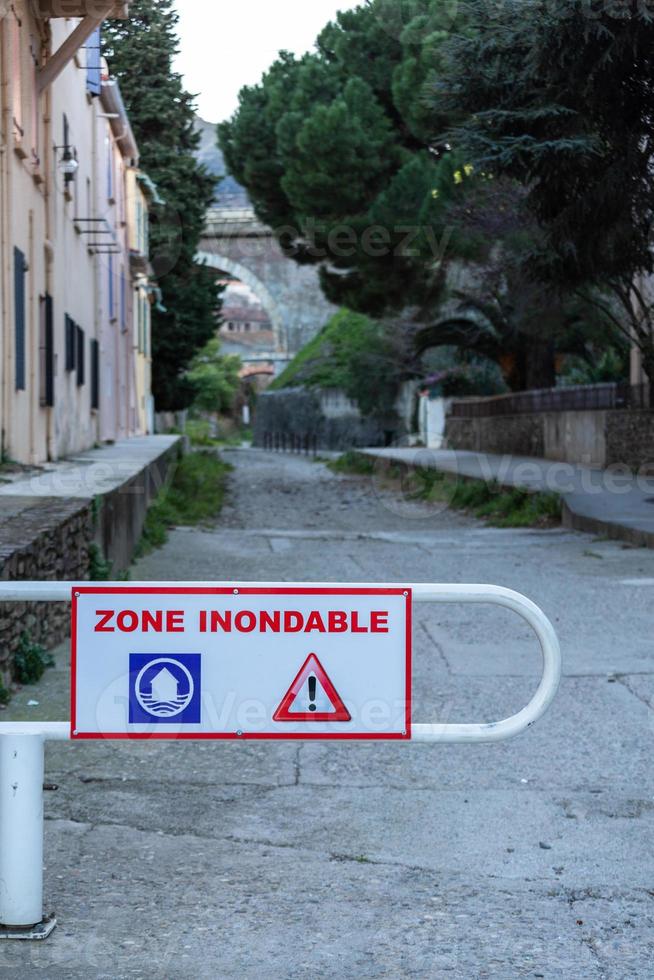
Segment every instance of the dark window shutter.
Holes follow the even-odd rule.
[[[55,360],[54,343],[54,331],[53,298],[48,294],[46,294],[45,301],[45,348],[46,370],[46,383],[45,387],[46,403],[48,407],[53,407],[55,402],[54,381]]]
[[[76,325],[76,349],[77,386],[82,386],[85,382],[85,348],[84,350],[85,339],[84,330],[80,327]]]
[[[91,359],[91,409],[99,409],[99,344],[96,339],[92,339],[90,343]]]
[[[126,283],[124,271],[121,269],[120,280],[120,304],[121,328],[123,332],[127,330],[127,306]]]
[[[70,316],[66,313],[65,320],[65,367],[66,371],[70,372],[75,370],[76,362],[76,328],[74,322]]]
[[[87,90],[91,95],[98,96],[101,94],[101,39],[100,28],[97,28],[91,35],[86,44],[87,68],[87,77],[86,84]]]
[[[14,286],[15,308],[15,386],[17,390],[26,390],[26,366],[25,362],[26,354],[25,319],[25,276],[26,268],[25,257],[21,250],[14,247]]]
[[[52,407],[54,403],[54,335],[53,312],[53,301],[51,295],[47,294],[42,299],[42,319],[41,356],[40,360],[41,374],[40,386],[42,407]]]

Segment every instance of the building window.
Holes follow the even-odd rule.
[[[22,251],[14,247],[14,286],[15,308],[15,386],[17,390],[26,390],[26,368],[25,303],[25,280],[26,266],[25,257]]]
[[[91,339],[90,343],[91,365],[91,409],[96,411],[99,407],[99,342],[95,339]]]
[[[39,394],[41,407],[52,407],[54,403],[54,340],[53,317],[53,302],[50,294],[40,297],[39,348],[40,371],[39,376]]]
[[[120,277],[120,308],[121,328],[124,333],[127,329],[127,299],[126,280],[124,270],[121,268]]]
[[[93,96],[99,96],[101,93],[101,43],[100,28],[98,27],[91,35],[86,44],[86,56],[87,70],[86,87],[88,92]]]
[[[65,371],[70,372],[75,371],[76,361],[76,327],[74,322],[70,316],[66,313],[65,318]]]
[[[76,355],[77,383],[78,387],[84,385],[85,381],[85,348],[84,350],[85,337],[83,329],[77,325],[76,328]]]
[[[110,253],[108,257],[108,302],[109,316],[110,320],[116,319],[115,318],[114,287],[114,279],[113,254]]]

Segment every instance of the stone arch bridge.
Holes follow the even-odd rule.
[[[198,259],[226,275],[247,285],[255,294],[268,314],[273,328],[275,350],[273,359],[280,370],[321,329],[337,309],[325,299],[320,287],[317,269],[312,266],[301,266],[284,255],[271,229],[259,222],[252,207],[235,209],[215,208],[209,210],[202,239],[199,246]]]

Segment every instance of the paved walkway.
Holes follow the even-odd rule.
[[[533,491],[557,492],[564,500],[564,525],[575,529],[628,541],[634,544],[654,547],[654,473],[635,475],[621,466],[605,470],[535,458],[463,451],[416,448],[362,449],[369,456],[400,461],[412,466],[430,468],[464,477],[496,481],[502,486],[526,488]]]

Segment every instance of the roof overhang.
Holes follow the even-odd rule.
[[[41,16],[51,18],[72,18],[92,16],[97,17],[101,12],[102,18],[110,17],[120,19],[127,19],[129,15],[129,3],[124,0],[110,0],[106,3],[101,0],[38,0],[38,9]]]

